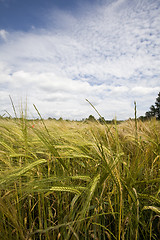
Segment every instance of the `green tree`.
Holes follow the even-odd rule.
[[[160,93],[159,91],[158,96],[156,99],[155,105],[156,106],[152,105],[151,104],[150,111],[146,112],[145,114],[146,118],[156,117],[159,121],[160,119]]]
[[[87,120],[92,122],[96,121],[95,117],[92,115],[90,115]]]
[[[156,116],[159,121],[160,119],[160,93],[159,91],[158,96],[156,99],[155,105],[156,111]]]
[[[104,117],[101,117],[97,120],[102,124],[104,124],[106,121]]]
[[[153,105],[151,105],[150,110],[150,115],[152,116],[156,116],[156,111],[157,113],[156,107]]]
[[[147,119],[153,117],[150,112],[151,111],[147,111],[145,114],[145,116]]]

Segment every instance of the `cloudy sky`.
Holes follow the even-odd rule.
[[[13,114],[9,97],[11,95],[18,112],[22,101],[23,105],[27,99],[28,108],[29,115],[36,116],[33,104],[37,106],[43,117],[51,117],[69,119],[79,119],[88,117],[91,114],[98,118],[95,112],[85,99],[88,99],[106,119],[112,119],[116,117],[119,119],[127,119],[134,116],[134,101],[137,101],[137,111],[138,116],[143,115],[148,111],[150,106],[154,103],[160,89],[160,0],[125,0],[0,0],[0,116],[6,110]]]

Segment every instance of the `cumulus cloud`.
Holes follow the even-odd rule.
[[[159,78],[160,74],[160,32],[159,28],[160,22],[160,18],[159,13],[160,5],[158,1],[120,0],[113,1],[103,1],[99,4],[85,5],[87,8],[80,8],[78,14],[74,15],[64,11],[51,9],[46,20],[48,24],[46,28],[37,29],[35,26],[30,32],[12,32],[8,34],[5,30],[0,30],[0,36],[4,41],[0,43],[0,81],[2,85],[1,92],[3,99],[6,99],[8,94],[28,96],[29,101],[37,104],[42,112],[46,116],[73,118],[87,117],[93,111],[84,100],[87,98],[92,101],[105,117],[111,119],[115,117],[123,119],[133,116],[133,104],[134,100],[140,101],[139,110],[139,115],[144,114],[153,102],[160,88]],[[6,100],[4,100],[3,107],[6,103]]]

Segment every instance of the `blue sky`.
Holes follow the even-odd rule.
[[[137,104],[138,116],[143,115],[148,111],[150,106],[154,103],[160,89],[160,1],[156,0],[54,0],[0,0],[0,113],[1,116],[6,109],[12,114],[11,104],[8,96],[11,95],[18,110],[20,108],[21,102],[25,102],[27,97],[28,111],[30,116],[36,116],[33,104],[37,106],[43,117],[62,117],[66,119],[79,119],[88,117],[91,114],[98,118],[94,111],[85,100],[86,99],[92,102],[99,112],[107,119],[112,119],[116,116],[119,119],[127,119],[134,116],[134,100]]]

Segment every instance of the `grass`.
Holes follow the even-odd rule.
[[[153,119],[147,122],[143,122],[130,120],[119,124],[108,125],[97,123],[92,123],[46,120],[30,121],[26,119],[26,113],[22,111],[22,118],[8,119],[0,119],[0,216],[0,239],[50,240],[55,239],[69,240],[78,239],[110,240],[115,239],[119,240],[142,239],[159,239],[160,231],[160,177],[159,173],[160,165],[160,122]]]

